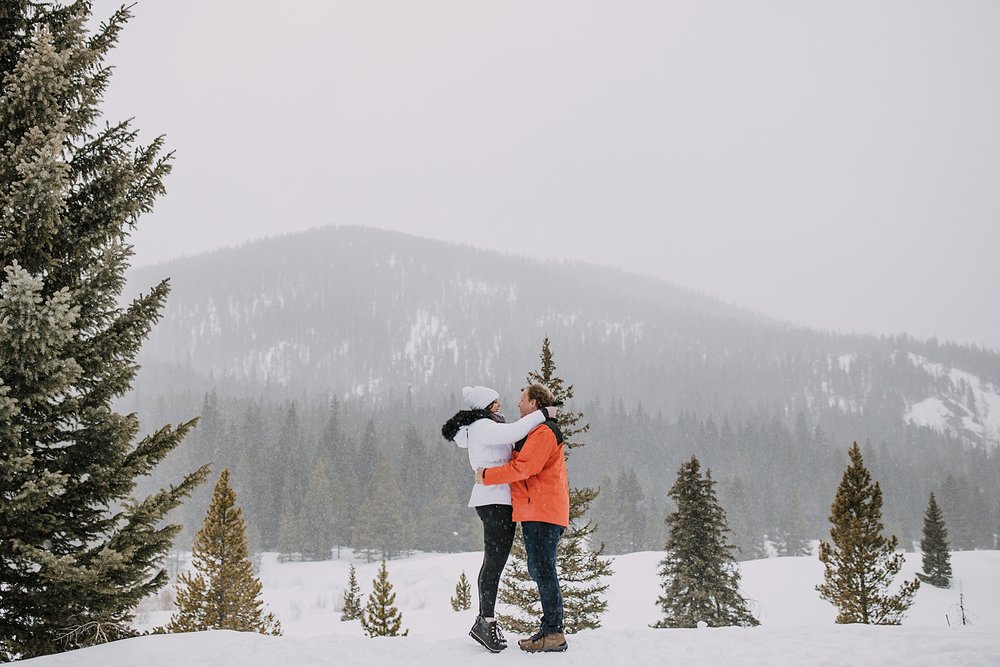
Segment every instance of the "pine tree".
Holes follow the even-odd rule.
[[[669,534],[659,572],[664,591],[657,601],[665,616],[652,627],[661,628],[694,628],[702,621],[711,627],[759,625],[759,621],[749,611],[748,604],[739,591],[740,576],[734,557],[735,547],[727,538],[728,530],[725,512],[717,500],[714,481],[709,470],[702,478],[698,457],[694,456],[679,469],[677,478],[669,493],[677,509],[666,518]]]
[[[604,595],[609,586],[601,581],[613,573],[609,560],[603,557],[604,544],[594,547],[590,540],[596,528],[592,522],[583,520],[592,501],[597,497],[599,490],[588,488],[570,488],[570,524],[557,545],[557,566],[564,607],[564,625],[566,634],[600,627],[600,615],[608,608]],[[542,613],[537,590],[527,571],[526,554],[519,525],[499,593],[499,600],[517,610],[513,616],[500,615],[502,625],[517,632],[533,632]],[[542,345],[540,370],[528,373],[527,384],[543,384],[551,391],[557,402],[562,401],[565,406],[573,396],[573,385],[565,386],[563,380],[555,374],[556,367],[547,336]],[[579,442],[572,442],[572,438],[589,430],[589,424],[581,424],[583,414],[560,409],[558,424],[565,440],[564,454],[568,458],[570,449],[584,445]]]
[[[946,588],[950,587],[950,579],[952,575],[948,537],[942,513],[936,501],[935,496],[931,493],[929,499],[928,506],[924,516],[923,537],[921,544],[923,573],[918,573],[919,578],[935,587]]]
[[[820,541],[819,557],[824,566],[824,583],[816,587],[821,597],[835,605],[838,610],[837,623],[857,623],[887,625],[898,625],[911,604],[919,585],[919,579],[904,583],[897,594],[889,595],[887,590],[903,565],[903,555],[896,553],[897,537],[883,538],[882,507],[882,494],[878,483],[872,481],[869,471],[865,468],[860,449],[855,441],[849,451],[850,463],[843,476],[831,509],[831,543]]]
[[[968,493],[968,484],[966,479],[959,480],[949,473],[945,479],[940,490],[940,505],[943,516],[947,518],[947,525],[950,526],[951,545],[958,550],[972,550],[977,547],[970,523],[967,499]]]
[[[402,495],[409,500],[403,505],[405,533],[404,548],[409,549],[419,549],[430,550],[434,548],[427,542],[439,525],[439,517],[427,511],[434,499],[438,489],[428,483],[434,475],[434,467],[437,463],[429,454],[414,425],[409,423],[404,434],[399,462],[399,484]]]
[[[303,560],[303,550],[306,539],[305,519],[294,509],[290,499],[286,498],[278,529],[278,538],[277,545],[279,562],[298,562]]]
[[[245,535],[245,527],[241,509],[236,505],[237,499],[235,491],[229,485],[230,474],[227,468],[221,473],[202,527],[197,533],[192,553],[193,571],[179,574],[177,581],[176,611],[164,630],[171,633],[223,629],[281,635],[281,625],[271,613],[264,614],[260,580],[253,575]]]
[[[302,510],[302,521],[304,529],[302,555],[305,560],[330,560],[334,543],[335,515],[337,510],[333,503],[334,495],[328,467],[323,456],[319,456],[313,466]]]
[[[0,28],[0,245],[0,499],[0,660],[33,657],[130,635],[131,614],[138,602],[167,583],[160,564],[179,528],[162,520],[207,474],[207,467],[146,498],[133,498],[134,486],[180,443],[195,421],[163,427],[137,440],[140,427],[136,416],[115,413],[114,403],[128,391],[137,371],[135,359],[168,294],[167,280],[122,307],[119,303],[131,250],[127,236],[163,191],[163,179],[170,170],[170,154],[164,155],[162,138],[142,147],[128,121],[98,128],[101,100],[111,77],[104,62],[130,15],[121,9],[90,35],[90,2],[77,2],[65,7],[41,2],[5,2]]]
[[[343,607],[341,617],[341,621],[345,621],[358,620],[362,618],[362,610],[360,592],[356,576],[356,569],[352,563],[349,568],[349,578],[347,587],[345,590],[343,600]]]
[[[756,500],[751,495],[740,477],[736,477],[722,486],[720,494],[726,507],[731,508],[727,515],[727,525],[730,529],[738,560],[753,560],[767,557],[764,542],[765,531],[761,519],[762,513],[758,509]]]
[[[775,539],[773,541],[778,557],[797,556],[812,556],[812,546],[808,534],[808,530],[802,517],[801,500],[796,492],[789,504],[785,508],[779,518]]]
[[[375,471],[370,491],[363,501],[359,510],[357,523],[352,534],[352,545],[356,551],[364,554],[370,563],[374,553],[378,551],[383,559],[394,557],[401,551],[405,528],[402,518],[403,503],[397,478],[386,456],[376,449],[374,454],[375,462]]]
[[[398,609],[394,606],[396,597],[393,587],[389,579],[385,560],[383,558],[377,577],[373,581],[373,591],[367,600],[361,619],[361,623],[365,632],[369,637],[390,636],[407,636],[408,629],[400,635],[399,631],[402,621],[402,616]]]
[[[470,610],[472,600],[471,591],[471,587],[467,578],[463,570],[461,574],[455,589],[455,594],[450,601],[454,611]]]

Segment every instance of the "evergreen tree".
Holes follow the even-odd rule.
[[[767,556],[764,543],[765,530],[761,521],[762,515],[758,507],[759,503],[748,491],[741,477],[735,477],[727,484],[723,483],[720,494],[726,507],[731,508],[727,515],[727,524],[731,532],[732,541],[736,549],[737,559],[742,561],[761,559]]]
[[[405,531],[404,548],[429,550],[428,539],[436,527],[439,517],[429,512],[428,508],[434,500],[437,489],[429,484],[434,474],[433,467],[437,462],[428,455],[427,449],[413,424],[409,424],[404,434],[399,462],[399,480],[401,492],[408,500],[403,506]]]
[[[104,62],[130,15],[122,8],[92,34],[88,32],[91,4],[80,1],[67,6],[24,1],[4,3],[0,23],[0,233],[0,502],[0,660],[32,657],[127,636],[137,602],[167,583],[161,562],[179,528],[162,520],[208,474],[205,467],[145,499],[134,497],[136,482],[158,465],[194,425],[194,421],[163,427],[137,440],[140,427],[137,417],[115,413],[114,403],[129,390],[137,370],[136,357],[169,293],[166,280],[124,306],[118,305],[131,252],[128,237],[142,214],[151,210],[171,165],[160,138],[143,147],[129,121],[97,128],[101,100],[111,77]]]
[[[332,551],[334,544],[335,517],[337,510],[333,503],[334,496],[328,468],[324,456],[319,456],[314,464],[302,509],[303,539],[302,550],[303,560],[329,560],[332,556]]]
[[[759,625],[759,621],[749,611],[748,604],[739,591],[740,576],[734,557],[735,547],[727,538],[726,514],[717,499],[710,470],[702,477],[698,458],[694,456],[679,469],[677,478],[669,493],[677,509],[666,518],[669,534],[659,572],[664,591],[657,601],[665,616],[653,626],[659,628],[692,628],[702,621],[711,627]]]
[[[436,444],[431,459],[437,463],[432,470],[427,485],[435,493],[425,509],[426,514],[435,519],[426,534],[421,537],[421,548],[427,550],[450,552],[467,551],[481,546],[481,524],[475,515],[470,515],[466,506],[468,499],[468,459],[454,455],[454,445]]]
[[[943,516],[947,518],[947,525],[951,527],[949,531],[952,545],[958,550],[973,550],[977,547],[969,516],[967,497],[968,485],[965,479],[959,480],[949,473],[942,484],[940,496],[940,504]]]
[[[643,507],[643,491],[634,469],[621,470],[616,480],[607,476],[599,486],[600,493],[594,504],[590,515],[598,529],[594,536],[605,544],[605,553],[618,554],[630,553],[642,550],[646,542],[646,519]]]
[[[400,636],[399,630],[402,622],[402,616],[398,609],[394,606],[396,595],[389,579],[385,560],[383,558],[377,577],[373,581],[373,591],[367,600],[361,619],[361,623],[365,632],[369,637],[390,636]],[[401,636],[406,636],[409,630],[405,630]]]
[[[592,506],[589,516],[598,527],[595,533],[595,538],[600,540],[605,546],[605,552],[611,554],[620,554],[627,553],[625,545],[627,541],[625,522],[621,520],[626,514],[626,501],[616,480],[609,476],[605,476],[599,486],[600,494]]]
[[[338,559],[340,555],[340,546],[349,546],[352,542],[353,531],[357,521],[357,509],[361,502],[361,498],[358,488],[358,481],[350,465],[345,464],[350,460],[349,452],[353,451],[353,445],[350,441],[346,441],[338,447],[338,457],[329,459],[332,463],[331,473],[333,490],[332,504],[335,509],[333,525],[333,540],[338,549]]]
[[[618,486],[621,497],[624,501],[623,512],[619,517],[625,527],[624,534],[625,541],[623,545],[624,553],[631,553],[643,550],[646,542],[645,537],[646,523],[643,509],[644,497],[642,486],[633,467],[626,472],[622,472],[618,480]]]
[[[305,523],[303,517],[295,511],[290,500],[286,498],[278,530],[278,562],[298,562],[303,560],[303,546],[306,540]]]
[[[193,571],[179,574],[177,581],[176,611],[164,630],[171,633],[223,629],[281,635],[281,625],[272,614],[263,612],[260,581],[253,574],[245,537],[245,527],[241,509],[236,504],[236,492],[229,486],[230,472],[225,468],[220,475],[203,526],[197,533],[192,553]]]
[[[780,515],[775,538],[773,544],[779,557],[794,556],[812,556],[812,548],[805,523],[802,517],[801,501],[797,492]]]
[[[461,611],[470,609],[472,600],[471,587],[467,578],[463,570],[456,585],[455,594],[450,600],[453,611]]]
[[[819,557],[824,566],[824,583],[816,587],[821,597],[835,605],[838,610],[837,623],[855,623],[897,625],[911,604],[920,582],[916,579],[903,584],[897,594],[889,595],[887,590],[903,565],[903,555],[896,553],[897,537],[883,538],[882,507],[882,493],[878,483],[872,481],[869,471],[865,468],[860,449],[855,441],[849,452],[850,464],[844,473],[832,506],[830,518],[832,543],[820,542]]]
[[[950,587],[950,580],[952,573],[949,548],[947,538],[948,537],[942,513],[936,501],[935,496],[931,493],[924,517],[923,538],[920,543],[922,554],[923,573],[917,573],[920,579],[936,587],[945,588]]]
[[[379,552],[383,559],[394,557],[401,551],[405,528],[402,518],[402,509],[403,503],[396,476],[387,458],[377,449],[374,455],[376,460],[374,477],[369,494],[363,500],[352,538],[352,545],[357,551],[365,554],[367,562],[371,562],[373,553]]]
[[[343,607],[341,617],[341,621],[345,621],[358,620],[362,618],[362,610],[360,592],[356,576],[356,569],[352,563],[349,568],[349,578],[347,587],[345,590],[343,600]]]
[[[584,519],[590,504],[598,496],[599,490],[587,488],[570,488],[569,526],[558,543],[557,554],[557,567],[563,600],[565,633],[574,633],[584,629],[600,627],[600,616],[606,609],[607,603],[603,596],[609,585],[600,581],[612,574],[609,560],[603,557],[604,544],[594,547],[590,540],[596,528],[593,523]],[[517,632],[533,632],[541,615],[541,608],[537,590],[528,573],[523,538],[519,525],[499,593],[499,600],[517,609],[514,616],[500,616],[504,626]],[[563,380],[555,374],[556,367],[547,337],[543,340],[540,370],[528,373],[527,384],[542,384],[550,390],[557,402],[567,403],[573,396],[573,385],[565,386]],[[579,442],[573,443],[572,438],[589,430],[589,424],[582,424],[583,414],[560,409],[558,424],[565,441],[564,455],[568,458],[570,449],[584,445]]]

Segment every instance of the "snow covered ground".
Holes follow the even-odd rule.
[[[462,570],[474,584],[481,554],[421,554],[387,563],[408,637],[371,639],[364,637],[358,622],[339,622],[339,605],[347,579],[347,552],[340,561],[280,564],[266,555],[261,572],[265,600],[283,623],[283,638],[220,631],[185,635],[150,636],[22,662],[33,667],[315,667],[367,665],[420,667],[495,663],[583,665],[759,665],[764,666],[809,665],[1000,666],[1000,551],[954,552],[952,560],[956,583],[950,591],[923,586],[902,627],[845,626],[834,624],[835,610],[817,596],[813,587],[822,580],[822,567],[816,558],[769,559],[742,563],[743,587],[763,625],[754,629],[656,630],[647,626],[660,618],[655,602],[660,589],[656,571],[660,553],[648,552],[616,557],[608,595],[609,606],[602,628],[570,636],[567,653],[540,657],[521,653],[515,645],[498,655],[489,654],[466,636],[476,611],[453,612],[449,601]],[[367,595],[379,564],[356,563],[363,595]],[[170,611],[146,612],[139,620],[148,628],[167,620]],[[909,554],[903,574],[911,578],[920,566],[920,555]],[[959,581],[972,625],[960,626]]]

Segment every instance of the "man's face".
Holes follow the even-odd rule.
[[[537,409],[536,401],[532,400],[529,400],[527,388],[522,392],[518,406],[521,417],[524,417]]]

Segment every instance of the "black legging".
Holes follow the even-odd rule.
[[[476,507],[476,511],[483,523],[484,535],[484,557],[478,579],[480,617],[489,618],[494,616],[498,587],[503,569],[508,559],[515,533],[515,525],[512,521],[512,509],[510,505],[493,504]]]

